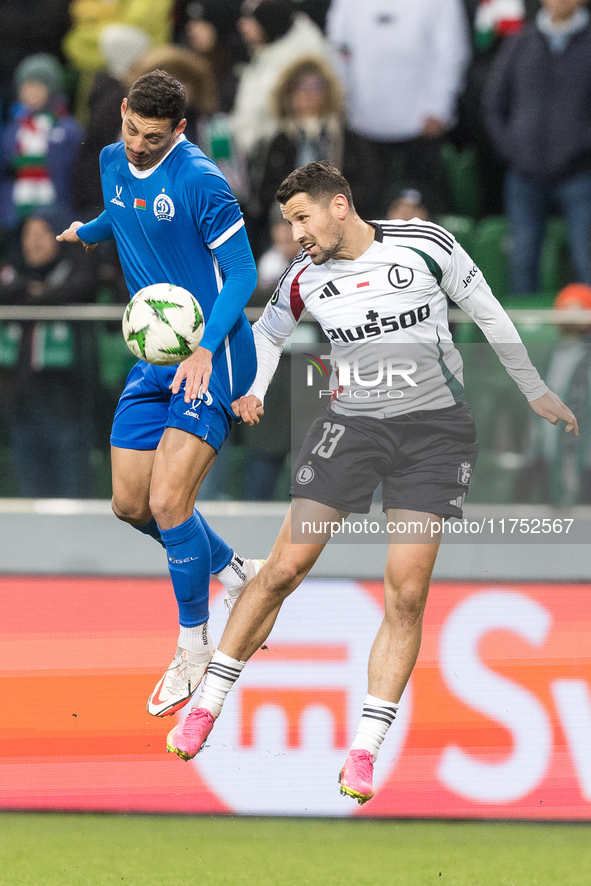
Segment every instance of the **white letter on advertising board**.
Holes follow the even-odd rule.
[[[550,612],[537,602],[519,593],[491,590],[468,597],[453,610],[442,629],[440,649],[442,675],[451,692],[475,710],[502,724],[512,734],[513,744],[506,758],[500,762],[482,762],[455,745],[450,745],[444,751],[438,769],[438,776],[448,789],[476,802],[487,803],[510,803],[529,793],[544,776],[552,754],[552,729],[546,710],[533,694],[518,684],[490,670],[479,658],[478,649],[481,639],[488,633],[495,630],[511,631],[536,646],[544,642],[551,624]]]
[[[591,801],[591,701],[589,687],[585,680],[569,679],[558,679],[551,682],[551,687],[555,703],[568,744],[584,800]]]

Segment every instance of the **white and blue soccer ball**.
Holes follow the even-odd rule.
[[[170,283],[156,283],[139,290],[133,297],[125,311],[122,324],[124,338],[130,350],[137,358],[156,365],[172,365],[181,362],[192,354],[198,346],[203,336],[205,325],[202,310],[197,300],[188,290]]]

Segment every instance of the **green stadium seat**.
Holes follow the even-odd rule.
[[[452,203],[454,213],[476,219],[482,215],[483,199],[481,181],[476,151],[472,148],[466,148],[459,150],[450,143],[443,143],[441,150],[441,158]]]
[[[508,263],[508,250],[509,240],[508,223],[505,216],[490,216],[481,220],[476,226],[474,232],[471,256],[482,271],[494,294],[502,302],[508,291],[509,278]]]
[[[509,283],[509,225],[505,216],[489,216],[477,223],[472,234],[472,246],[468,251],[482,270],[494,293],[502,302],[510,292]],[[554,298],[558,291],[572,279],[567,232],[564,222],[561,218],[551,218],[548,224],[540,260],[540,292],[545,293],[553,293]],[[531,300],[530,307],[537,295],[527,296]]]
[[[548,224],[540,262],[540,290],[558,292],[562,287],[572,280],[570,265],[570,253],[566,226],[562,218],[555,217],[550,219]]]

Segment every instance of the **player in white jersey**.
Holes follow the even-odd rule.
[[[446,295],[450,297],[477,322],[536,413],[554,424],[564,419],[567,431],[578,433],[576,417],[546,386],[531,363],[513,325],[483,279],[482,274],[449,233],[431,223],[364,222],[355,212],[348,183],[331,164],[319,161],[293,171],[276,193],[281,209],[303,251],[290,267],[254,329],[258,363],[257,377],[249,393],[234,403],[235,412],[250,424],[259,422],[264,394],[278,362],[282,347],[305,308],[319,321],[332,345],[331,358],[338,371],[338,386],[326,417],[313,423],[294,466],[291,507],[267,562],[239,599],[210,664],[195,708],[168,736],[167,748],[187,760],[196,754],[209,734],[226,696],[247,661],[268,636],[284,599],[302,582],[329,540],[331,528],[351,512],[367,512],[376,486],[382,481],[383,505],[390,525],[414,524],[404,536],[390,535],[384,585],[385,615],[369,656],[368,690],[358,731],[339,777],[341,792],[366,803],[373,795],[373,765],[414,666],[420,646],[422,618],[445,516],[460,516],[477,450],[473,420],[463,397],[461,361],[448,332]],[[355,398],[355,390],[363,388],[378,343],[383,366],[403,353],[399,376],[402,398]],[[303,532],[305,522],[327,529]]]

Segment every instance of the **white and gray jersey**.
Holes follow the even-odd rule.
[[[483,327],[501,359],[527,397],[540,396],[546,389],[523,350],[514,352],[520,340],[516,330],[486,284],[479,269],[450,233],[436,224],[415,219],[411,221],[374,221],[375,239],[365,253],[355,260],[331,260],[316,266],[304,252],[297,257],[279,282],[279,286],[254,328],[258,357],[266,340],[281,348],[292,332],[305,309],[319,322],[330,343],[333,397],[331,407],[336,413],[362,415],[385,418],[420,410],[441,409],[464,400],[462,361],[449,332],[447,296],[463,308]],[[264,362],[251,391],[262,397],[267,383]]]

